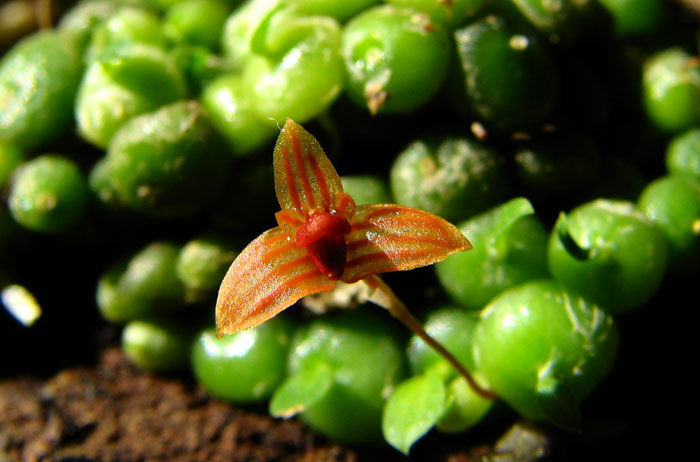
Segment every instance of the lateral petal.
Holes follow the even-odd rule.
[[[337,173],[318,142],[314,137],[300,125],[288,118],[278,137],[273,155],[276,194],[282,209],[294,208],[306,214],[315,209],[329,211],[332,204],[332,199],[335,194],[343,192],[342,183]]]
[[[351,283],[370,275],[392,271],[407,270],[431,264],[442,260],[454,253],[470,249],[471,244],[454,225],[439,217],[430,213],[409,207],[392,204],[375,204],[357,206],[351,225],[352,231],[346,236],[347,246],[347,261],[341,281]]]
[[[335,283],[319,272],[305,248],[297,247],[292,236],[278,226],[265,232],[250,243],[232,263],[220,287],[216,305],[216,326],[218,335],[229,334],[257,326],[293,304],[303,296],[332,289]]]

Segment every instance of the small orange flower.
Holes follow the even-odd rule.
[[[475,392],[487,398],[495,398],[494,394],[480,386],[454,356],[428,334],[386,284],[376,275],[385,272],[413,269],[440,261],[454,253],[471,249],[471,244],[454,225],[435,215],[409,207],[392,204],[356,205],[350,196],[343,192],[341,180],[317,140],[300,125],[288,118],[276,142],[273,157],[276,195],[282,209],[275,215],[279,226],[266,231],[248,245],[233,262],[220,286],[216,307],[216,335],[230,334],[259,325],[293,304],[304,296],[333,289],[337,281],[348,283],[363,281],[371,291],[369,300],[385,308],[452,364]]]
[[[299,124],[287,119],[274,148],[274,170],[276,194],[282,210],[276,213],[278,226],[267,231],[251,242],[232,263],[220,287],[216,308],[217,334],[222,335],[257,326],[291,305],[304,296],[333,289],[337,281],[352,283],[378,273],[411,269],[435,263],[454,253],[470,249],[471,244],[454,225],[430,213],[405,206],[390,204],[356,205],[350,196],[343,192],[341,180],[317,140]],[[376,280],[369,286],[377,288]]]

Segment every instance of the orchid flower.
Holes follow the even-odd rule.
[[[351,197],[343,191],[341,180],[317,140],[299,124],[288,118],[277,140],[273,155],[275,188],[281,210],[275,215],[278,226],[268,230],[252,241],[234,260],[221,284],[216,305],[216,326],[218,336],[258,326],[305,296],[333,289],[337,282],[366,284],[370,292],[370,300],[386,308],[449,361],[464,376],[475,391],[485,396],[492,396],[490,392],[479,387],[465,368],[441,345],[426,333],[420,324],[377,274],[426,266],[444,259],[454,253],[471,249],[471,244],[454,225],[433,214],[409,207],[393,204],[356,205]]]

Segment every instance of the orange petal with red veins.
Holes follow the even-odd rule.
[[[303,296],[332,289],[335,283],[319,272],[305,248],[295,246],[294,237],[277,226],[267,231],[250,243],[232,263],[220,287],[216,307],[216,326],[218,335],[229,334],[257,326],[293,304]]]
[[[372,274],[411,269],[428,265],[442,260],[454,253],[470,249],[471,244],[454,225],[439,217],[430,213],[409,207],[391,204],[377,204],[357,206],[351,225],[353,230],[346,236],[347,246],[347,262],[341,280],[345,282],[354,282]]]
[[[342,183],[337,173],[318,142],[313,136],[300,125],[288,118],[277,140],[273,155],[273,160],[276,194],[282,209],[294,208],[306,214],[315,209],[330,211],[333,195],[343,192]]]

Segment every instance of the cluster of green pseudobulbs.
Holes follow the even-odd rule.
[[[697,39],[698,22],[676,2],[657,0],[386,0],[95,0],[78,2],[62,15],[55,29],[31,33],[3,53],[0,63],[0,289],[21,286],[32,290],[48,318],[68,305],[55,291],[68,246],[80,270],[71,275],[70,286],[88,306],[73,306],[72,318],[100,314],[108,323],[121,326],[122,347],[137,366],[153,371],[190,370],[211,395],[239,403],[269,401],[272,415],[297,415],[315,429],[337,440],[363,444],[383,438],[404,453],[429,430],[463,432],[509,407],[524,417],[576,429],[581,405],[612,368],[619,342],[617,320],[646,305],[667,279],[700,272],[700,64]],[[427,327],[499,400],[489,400],[475,393],[455,371],[421,341],[397,334],[388,318],[365,307],[316,317],[301,309],[291,310],[255,329],[220,338],[214,336],[213,302],[226,268],[248,240],[276,224],[271,154],[280,125],[289,117],[317,136],[357,204],[395,202],[432,212],[456,224],[474,247],[411,277],[413,299],[405,300]],[[37,248],[50,271],[34,272]]]

